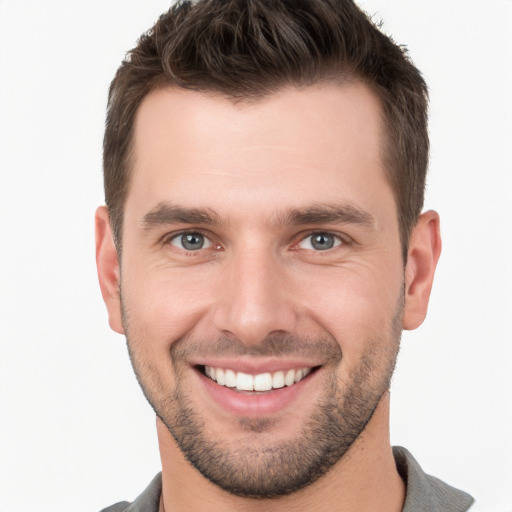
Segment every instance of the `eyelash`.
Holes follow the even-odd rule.
[[[316,230],[308,233],[300,238],[299,242],[296,243],[295,246],[299,246],[299,245],[316,236],[332,237],[334,240],[334,246],[324,249],[316,249],[318,250],[310,249],[305,250],[313,250],[313,252],[326,252],[336,248],[342,245],[347,245],[347,240],[339,234],[328,231],[322,231]],[[312,240],[309,245],[313,245]]]
[[[171,234],[163,238],[163,243],[167,245],[171,245],[179,250],[184,251],[188,255],[194,255],[198,253],[203,249],[220,249],[220,244],[214,242],[211,235],[205,233],[200,230],[188,230],[175,233]],[[178,247],[172,242],[179,239],[187,235],[199,235],[203,237],[204,241],[208,243],[208,247],[200,247],[199,249],[195,250],[186,249],[185,247]]]
[[[221,244],[215,242],[210,234],[205,233],[200,230],[188,230],[168,235],[163,239],[163,243],[167,245],[171,245],[177,249],[177,250],[184,251],[186,255],[196,255],[204,249],[220,250],[222,248]],[[317,236],[325,236],[334,238],[334,245],[325,249],[304,249],[317,253],[328,252],[340,246],[346,245],[350,243],[346,236],[342,236],[337,233],[329,231],[314,230],[300,235],[300,239],[295,243],[293,244],[292,249],[297,250],[301,249],[299,245],[316,235]],[[174,244],[172,242],[187,235],[201,235],[208,244],[207,247],[201,247],[195,250],[187,249],[184,247],[178,247]],[[309,245],[314,245],[311,241]]]

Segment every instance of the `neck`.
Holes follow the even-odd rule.
[[[157,419],[157,429],[162,465],[162,479],[163,483],[160,512],[169,512],[185,510],[192,512],[200,512],[206,509],[243,512],[272,512],[291,507],[312,512],[367,512],[377,510],[384,512],[401,512],[405,497],[405,486],[396,469],[389,438],[389,391],[382,398],[374,414],[364,430],[344,456],[324,475],[312,484],[290,495],[272,499],[257,499],[240,497],[230,494],[208,481],[186,460],[166,427],[161,421]]]

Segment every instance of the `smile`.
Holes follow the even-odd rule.
[[[288,387],[303,380],[314,368],[308,367],[271,372],[261,373],[253,375],[242,372],[236,372],[230,369],[221,368],[209,366],[204,366],[204,374],[219,385],[230,388],[234,388],[238,391],[269,391],[273,389],[279,389],[288,386]]]

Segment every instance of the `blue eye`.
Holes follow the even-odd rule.
[[[188,251],[197,251],[201,249],[207,248],[211,246],[211,241],[201,233],[193,232],[189,233],[183,233],[172,238],[170,243],[175,247]]]
[[[337,236],[327,232],[318,232],[312,234],[305,238],[298,244],[301,249],[305,249],[319,251],[323,251],[328,250],[340,245],[342,243],[341,239]]]

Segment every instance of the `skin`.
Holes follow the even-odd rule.
[[[337,511],[402,510],[405,490],[394,464],[389,439],[389,380],[397,353],[401,328],[413,329],[420,325],[426,314],[434,272],[441,246],[437,213],[424,212],[412,232],[406,268],[402,261],[395,199],[384,173],[381,155],[382,140],[380,103],[364,84],[353,84],[345,86],[327,85],[284,90],[259,102],[237,105],[219,96],[174,89],[153,91],[144,99],[136,118],[133,172],[124,214],[122,268],[114,245],[105,206],[96,213],[98,274],[112,329],[127,336],[130,353],[139,381],[158,415],[157,427],[163,472],[162,510],[234,510],[282,510],[284,506],[310,510]],[[364,397],[364,419],[355,437],[318,478],[302,488],[270,500],[237,495],[213,483],[188,462],[169,429],[179,430],[175,423],[184,402],[201,425],[202,440],[219,444],[237,468],[250,468],[245,478],[271,467],[272,457],[259,461],[249,455],[297,445],[329,397],[341,407],[341,424],[353,391]],[[302,365],[318,368],[290,398],[269,409],[253,407],[255,396],[244,396],[244,413],[215,400],[205,379],[195,365],[208,364],[260,371],[266,367]],[[187,252],[180,243],[183,230],[201,233],[209,240],[205,248]],[[322,252],[311,245],[311,233],[332,233],[335,246]],[[176,204],[187,214],[187,223],[176,219]],[[210,218],[189,215],[194,208],[210,214]],[[187,400],[173,400],[179,394]],[[305,445],[317,442],[314,436]]]

